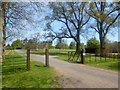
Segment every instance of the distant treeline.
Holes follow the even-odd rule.
[[[59,42],[54,46],[52,46],[52,41],[47,41],[39,42],[35,39],[37,38],[30,39],[28,40],[27,38],[23,40],[18,40],[20,39],[13,41],[11,45],[9,43],[6,47],[6,49],[28,49],[26,48],[35,49],[43,49],[47,47],[50,49],[76,49],[76,44],[75,42],[71,42],[70,45],[67,44],[63,42]],[[84,43],[81,43],[81,49],[85,48],[86,52],[89,53],[100,53],[100,44],[98,40],[95,39],[97,38],[92,38],[87,41],[87,45],[84,45]],[[104,51],[107,53],[116,53],[120,52],[120,42],[118,43],[117,41],[113,42],[111,42],[108,40],[106,40],[105,47],[104,45],[105,49]]]

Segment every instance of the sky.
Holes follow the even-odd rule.
[[[34,12],[32,12],[36,14],[33,16],[34,20],[39,21],[41,22],[36,23],[36,28],[32,27],[31,25],[27,24],[26,29],[27,30],[20,30],[20,34],[19,32],[20,35],[17,37],[11,39],[13,40],[7,40],[7,45],[8,43],[11,44],[12,42],[13,41],[17,39],[24,40],[22,39],[27,38],[29,39],[34,37],[36,33],[40,33],[41,37],[40,35],[40,41],[43,41],[47,39],[42,38],[42,34],[46,33],[47,32],[43,31],[45,27],[45,23],[46,23],[43,18],[46,16],[44,15],[48,15],[48,17],[51,12],[48,8],[49,7],[44,6],[44,8],[43,8],[45,11],[38,14]],[[86,46],[87,40],[89,40],[91,38],[97,37],[96,38],[98,41],[99,39],[99,37],[98,32],[97,34],[94,30],[90,29],[88,33],[89,36],[88,37],[86,33],[86,35],[80,37],[81,39],[81,43],[84,43]],[[111,33],[110,31],[107,35],[107,39],[109,39],[111,41],[118,41],[118,37],[119,36],[119,40],[120,42],[120,36],[118,34],[118,30],[119,28],[117,26],[116,28],[112,28]],[[55,22],[52,24],[52,28],[55,30],[59,30],[62,25],[60,22]],[[69,45],[71,41],[75,41],[72,39],[64,39],[67,44]],[[57,39],[56,38],[53,42],[54,47],[57,43]],[[119,29],[119,32],[119,33],[120,34],[120,31]]]

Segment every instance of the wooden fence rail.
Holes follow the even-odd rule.
[[[80,54],[75,53],[77,52],[75,51],[68,51],[68,61],[71,62],[75,62],[80,63],[81,61],[84,65],[85,61],[85,50],[83,48]]]

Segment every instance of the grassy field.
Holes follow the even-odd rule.
[[[96,61],[95,62],[95,57],[94,56],[88,57],[90,56],[86,56],[85,59],[85,64],[88,65],[101,68],[112,70],[117,71],[119,71],[120,61],[119,59],[116,59],[106,58],[106,60],[105,62],[105,58],[101,57],[101,60],[100,57],[96,57]],[[63,56],[59,57],[55,57],[56,59],[65,60],[63,61],[68,61],[68,57],[66,56]],[[75,63],[76,61],[70,61]],[[80,61],[78,61],[76,62],[80,62],[78,63],[81,64]]]
[[[27,71],[26,68],[26,58],[25,56],[14,51],[7,51],[6,55],[6,59],[3,60],[2,69],[2,88],[55,88],[60,87],[57,81],[58,77],[58,72],[55,71],[54,68],[51,67],[47,68],[49,67],[44,67],[44,64],[33,60],[31,60],[31,64],[30,71]]]
[[[73,49],[49,49],[49,55],[68,55],[68,51],[76,51]],[[30,53],[34,54],[45,55],[45,49],[41,49],[37,50],[31,50]],[[27,51],[25,50],[21,50],[25,52]]]
[[[120,66],[119,64],[118,66],[118,63],[120,60],[116,58],[119,57],[115,55],[112,56],[115,58],[108,58],[107,56],[107,58],[96,56],[95,58],[95,55],[91,54],[93,55],[91,55],[87,53],[86,52],[85,59],[85,64],[88,65],[92,66],[97,67],[108,69],[118,71],[119,68],[117,67]],[[49,49],[49,55],[58,55],[61,57],[56,57],[56,59],[58,59],[68,61],[68,51],[76,51],[73,49],[74,50],[68,49]],[[31,50],[31,53],[34,54],[44,55],[45,53],[45,49],[41,49],[39,50]],[[75,60],[71,61],[72,62],[76,62],[77,56],[76,58],[75,56]],[[25,52],[27,50],[21,50]],[[77,61],[78,62],[80,63],[80,60]],[[120,54],[119,56],[120,57]]]

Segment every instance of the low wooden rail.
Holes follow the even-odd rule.
[[[68,51],[68,61],[71,62],[80,62],[81,58],[80,59],[80,55],[79,55],[74,51]]]

